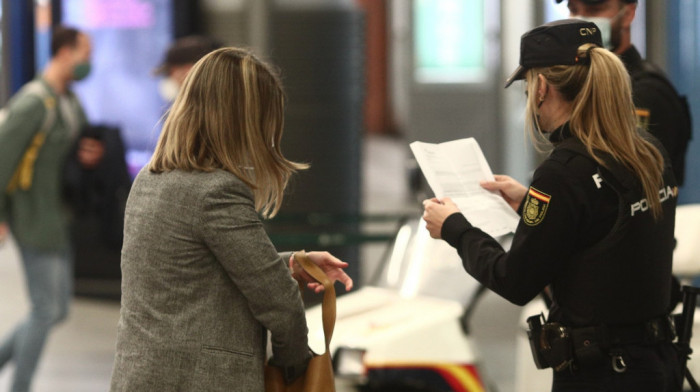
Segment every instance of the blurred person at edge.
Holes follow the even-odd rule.
[[[111,392],[168,391],[262,392],[266,347],[266,331],[270,331],[273,356],[269,363],[283,368],[288,382],[301,374],[310,358],[305,313],[297,281],[320,293],[323,287],[299,270],[293,253],[278,253],[265,232],[259,214],[266,218],[273,217],[280,208],[288,179],[295,172],[308,166],[285,159],[280,148],[283,126],[285,98],[277,73],[248,51],[236,48],[220,48],[203,57],[190,71],[167,116],[153,158],[136,177],[127,202],[122,260],[122,299],[115,361],[111,383]],[[310,259],[321,267],[332,281],[339,280],[349,291],[353,283],[342,269],[348,265],[326,252],[308,252]]]
[[[11,361],[16,365],[11,392],[28,391],[50,328],[66,317],[72,292],[73,263],[69,237],[69,221],[62,199],[62,167],[78,135],[87,122],[81,105],[70,89],[71,84],[86,77],[90,70],[91,41],[86,34],[70,27],[58,26],[52,31],[51,58],[42,75],[28,84],[12,97],[7,107],[7,116],[0,126],[0,234],[4,240],[10,229],[18,245],[24,269],[31,305],[30,314],[0,342],[0,368]],[[31,183],[28,188],[22,187],[11,192],[6,192],[24,154],[51,114],[53,119],[47,123],[45,142],[41,146],[32,167]],[[78,160],[86,168],[94,168],[100,161],[105,150],[100,141],[84,138],[79,141]]]
[[[619,56],[632,78],[633,101],[637,109],[636,113],[639,126],[646,129],[659,139],[669,154],[674,173],[679,186],[684,185],[685,157],[692,131],[690,112],[685,97],[679,96],[676,90],[662,70],[642,57],[631,41],[631,25],[635,17],[638,0],[567,0],[571,17],[587,20],[594,23],[600,28],[604,46]],[[559,3],[565,0],[554,0]]]
[[[677,187],[665,150],[658,140],[645,131],[637,131],[629,77],[619,57],[602,47],[601,36],[595,24],[577,19],[568,19],[543,25],[522,35],[520,65],[505,86],[516,80],[525,79],[527,99],[526,121],[533,137],[554,146],[551,155],[536,169],[529,189],[508,176],[496,176],[495,181],[481,184],[485,189],[498,192],[521,216],[509,251],[505,251],[496,240],[470,224],[450,198],[424,200],[424,217],[431,237],[443,239],[457,249],[466,271],[487,287],[515,304],[525,305],[549,285],[553,304],[541,333],[531,328],[539,368],[552,367],[554,371],[552,391],[623,391],[652,392],[679,391],[683,383],[678,354],[672,342],[675,331],[669,319],[671,308],[671,272]]]
[[[220,43],[208,37],[195,35],[178,38],[168,49],[161,64],[154,71],[154,75],[164,76],[160,82],[158,88],[161,98],[168,103],[172,103],[175,99],[187,75],[196,62],[208,53],[221,47]]]

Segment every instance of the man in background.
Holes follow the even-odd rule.
[[[86,77],[90,71],[91,42],[87,35],[73,28],[58,26],[52,31],[51,58],[43,74],[23,87],[10,101],[5,109],[7,115],[0,123],[0,241],[4,240],[10,229],[18,246],[24,269],[31,306],[30,314],[12,330],[0,343],[0,368],[12,361],[16,368],[11,388],[12,392],[28,391],[48,334],[52,327],[66,317],[72,294],[72,258],[69,236],[69,222],[62,196],[62,170],[66,158],[87,121],[81,105],[70,89],[71,84]],[[94,168],[102,159],[103,147],[98,140],[81,138],[77,153],[79,162],[86,168]]]
[[[619,56],[625,65],[631,77],[634,103],[637,110],[638,125],[645,128],[662,142],[670,157],[674,174],[679,185],[683,185],[685,169],[685,155],[691,135],[691,123],[690,114],[685,97],[680,96],[663,72],[657,67],[642,58],[640,54],[631,42],[631,25],[635,17],[637,6],[637,0],[568,0],[568,6],[571,16],[594,22],[600,28],[604,45]],[[564,0],[556,0],[558,4]]]
[[[187,75],[196,62],[208,53],[221,47],[217,41],[203,36],[193,35],[181,38],[177,40],[168,48],[163,61],[154,71],[155,75],[160,75],[164,77],[159,86],[159,93],[164,100],[169,103],[174,100]]]

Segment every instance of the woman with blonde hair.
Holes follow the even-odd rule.
[[[310,357],[304,309],[295,278],[317,292],[323,287],[298,270],[292,253],[278,254],[264,231],[260,217],[273,217],[280,208],[286,183],[291,175],[307,166],[286,160],[279,149],[282,135],[285,98],[276,72],[248,51],[234,48],[222,48],[207,55],[194,65],[168,114],[153,159],[137,176],[127,202],[122,260],[122,299],[111,391],[262,391],[267,335],[270,331],[273,357],[270,363],[283,367],[285,376],[291,381],[304,370]],[[310,259],[321,267],[333,281],[340,280],[349,291],[353,281],[341,270],[348,265],[325,252],[309,252]]]
[[[552,304],[546,323],[538,316],[529,318],[531,343],[538,368],[554,368],[553,391],[679,391],[683,378],[673,343],[674,329],[668,318],[671,305],[673,235],[677,189],[671,170],[660,143],[644,132],[637,130],[628,74],[618,58],[602,46],[600,33],[594,23],[571,19],[546,24],[526,33],[521,40],[520,66],[508,81],[506,87],[516,80],[525,79],[527,99],[526,117],[534,138],[553,144],[553,151],[535,172],[529,189],[507,176],[496,176],[496,181],[483,183],[483,188],[500,193],[521,216],[510,250],[505,252],[497,241],[469,223],[450,199],[424,201],[424,218],[432,237],[443,239],[458,250],[466,270],[484,285],[515,304],[524,305],[549,286]]]

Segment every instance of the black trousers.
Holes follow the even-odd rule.
[[[678,392],[682,391],[683,372],[680,368],[677,350],[671,343],[662,343],[653,345],[630,345],[613,349],[610,353],[621,354],[627,369],[621,373],[614,371],[611,359],[600,363],[599,365],[573,371],[566,370],[559,372],[554,372],[552,392],[673,392]]]

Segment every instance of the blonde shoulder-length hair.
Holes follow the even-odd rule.
[[[599,164],[604,166],[605,162],[598,156],[600,152],[607,153],[635,174],[641,183],[653,216],[658,219],[662,213],[659,190],[663,183],[663,157],[656,147],[642,137],[636,126],[635,110],[632,98],[630,78],[624,65],[614,53],[591,44],[585,44],[578,48],[578,57],[584,64],[569,66],[560,65],[550,67],[530,69],[526,75],[528,95],[525,123],[529,124],[531,136],[535,139],[540,138],[539,124],[536,120],[537,116],[537,93],[538,74],[543,75],[547,82],[560,92],[565,99],[572,104],[572,112],[569,121],[572,134],[584,144],[589,152]]]
[[[148,167],[151,172],[160,173],[175,170],[210,172],[218,168],[234,174],[252,189],[256,210],[266,218],[274,216],[281,206],[286,185],[291,175],[298,170],[306,169],[309,165],[292,162],[283,157],[280,147],[284,118],[285,96],[277,73],[247,50],[229,47],[219,49],[208,54],[195,64],[187,76],[179,93],[167,115],[156,149]]]

